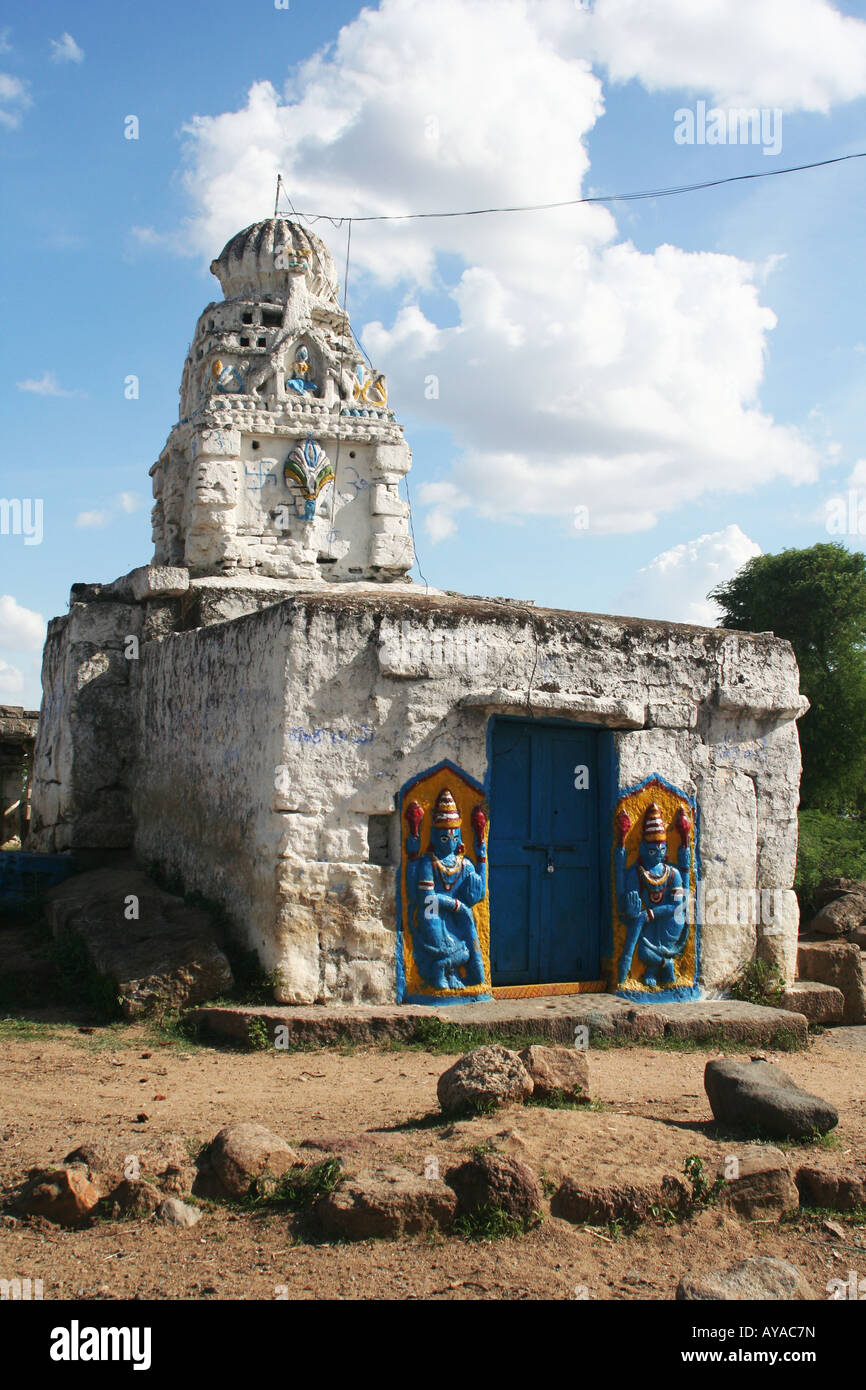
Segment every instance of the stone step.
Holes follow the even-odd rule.
[[[574,1046],[577,1027],[586,1027],[589,1043],[641,1043],[651,1046],[676,1040],[711,1046],[726,1041],[762,1047],[806,1045],[809,1023],[804,1013],[727,1000],[693,1001],[660,1005],[639,1004],[607,994],[579,995],[498,1001],[457,1007],[365,1006],[207,1006],[189,1010],[184,1017],[208,1035],[247,1043],[251,1024],[262,1025],[273,1042],[280,1026],[288,1045],[327,1046],[345,1042],[374,1043],[389,1039],[424,1040],[424,1024],[433,1021],[469,1031],[466,1050],[477,1045],[479,1037],[493,1042],[507,1034],[537,1037]]]
[[[808,942],[801,940],[798,949],[797,980],[816,982],[834,987],[840,991],[844,998],[844,1010],[841,1022],[848,1026],[866,1023],[866,983],[864,979],[861,951],[855,945],[838,941]]]
[[[811,1024],[818,1024],[829,1026],[842,1023],[845,1011],[845,997],[841,990],[834,986],[816,981],[798,979],[781,997],[780,1004],[782,1008],[804,1014]]]

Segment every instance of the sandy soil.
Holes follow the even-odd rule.
[[[435,1081],[452,1059],[427,1053],[379,1050],[242,1053],[162,1040],[146,1027],[112,1027],[81,1034],[74,1025],[26,1036],[2,1034],[2,1095],[0,1099],[0,1186],[8,1194],[32,1166],[57,1163],[78,1144],[97,1144],[119,1169],[127,1155],[137,1155],[143,1177],[155,1179],[168,1162],[190,1168],[192,1154],[228,1121],[248,1119],[263,1123],[296,1146],[304,1140],[356,1137],[345,1157],[347,1167],[395,1161],[423,1174],[428,1155],[437,1155],[441,1171],[485,1141],[527,1162],[551,1184],[565,1174],[623,1181],[651,1174],[682,1174],[685,1158],[694,1152],[709,1163],[743,1147],[716,1137],[701,1078],[709,1053],[622,1049],[590,1052],[592,1086],[601,1106],[577,1111],[518,1107],[450,1125],[439,1115]],[[800,1266],[819,1298],[827,1298],[826,1282],[854,1270],[866,1277],[866,1227],[846,1222],[842,1238],[813,1216],[791,1224],[769,1220],[746,1222],[711,1209],[677,1225],[647,1224],[631,1235],[576,1226],[546,1214],[541,1227],[522,1237],[490,1242],[443,1238],[328,1245],[314,1242],[304,1221],[282,1213],[241,1213],[212,1204],[194,1229],[179,1231],[140,1221],[101,1221],[87,1230],[64,1230],[45,1221],[0,1217],[0,1277],[42,1278],[45,1298],[178,1299],[344,1298],[671,1299],[683,1273],[721,1267],[749,1254],[774,1254]],[[789,1146],[792,1166],[816,1154],[838,1164],[866,1158],[866,1052],[817,1041],[806,1054],[767,1054],[801,1084],[835,1102],[843,1116],[830,1146]]]

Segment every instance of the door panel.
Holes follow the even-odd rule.
[[[563,983],[597,978],[599,969],[600,919],[598,820],[598,733],[518,720],[496,720],[492,738],[490,861],[491,924],[491,965],[493,984]],[[575,787],[579,768],[587,769],[588,787]]]

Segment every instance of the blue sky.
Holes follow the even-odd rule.
[[[0,165],[4,190],[1,498],[43,500],[42,544],[0,534],[0,702],[36,704],[43,620],[65,611],[72,582],[108,580],[151,558],[149,469],[175,419],[181,367],[198,313],[220,292],[206,266],[232,232],[271,212],[275,172],[281,168],[297,208],[354,215],[508,204],[661,187],[808,162],[866,149],[866,13],[862,4],[810,0],[722,0],[700,21],[690,0],[532,0],[441,0],[435,7],[393,0],[366,9],[354,3],[139,4],[48,4],[13,13],[0,46]],[[826,499],[857,488],[866,508],[863,160],[800,174],[609,207],[424,223],[355,224],[348,306],[415,450],[410,480],[420,563],[430,584],[471,593],[506,594],[556,606],[713,621],[705,592],[754,553],[827,540]],[[781,147],[675,142],[676,113],[702,102],[722,112],[742,106],[780,114]],[[315,224],[343,267],[346,229]],[[123,138],[127,116],[138,117],[139,139]],[[138,400],[124,397],[128,375],[139,378]],[[440,379],[438,398],[424,396],[431,372]],[[586,505],[589,525],[575,527],[575,507]]]

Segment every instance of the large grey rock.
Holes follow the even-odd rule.
[[[416,1234],[434,1229],[447,1229],[453,1221],[457,1207],[457,1198],[451,1188],[439,1179],[429,1179],[398,1166],[386,1166],[344,1178],[332,1192],[317,1204],[317,1213],[326,1234],[343,1239],[358,1240]]]
[[[437,1086],[437,1093],[441,1109],[447,1113],[457,1113],[468,1110],[481,1110],[526,1100],[533,1093],[533,1080],[518,1054],[498,1045],[484,1045],[466,1054],[440,1076]]]
[[[198,1158],[198,1174],[193,1189],[196,1195],[236,1200],[246,1197],[255,1186],[259,1188],[277,1178],[293,1167],[301,1164],[299,1157],[284,1140],[257,1123],[243,1122],[223,1127]]]
[[[588,1059],[585,1051],[573,1048],[533,1045],[523,1050],[518,1054],[533,1082],[533,1098],[541,1100],[561,1097],[573,1101],[589,1102],[591,1098]]]
[[[535,1174],[529,1166],[517,1159],[491,1153],[477,1155],[467,1161],[448,1170],[444,1179],[457,1195],[459,1214],[471,1215],[486,1208],[494,1209],[527,1223],[534,1219],[541,1209],[542,1192]]]
[[[749,1258],[726,1269],[715,1270],[702,1275],[687,1275],[681,1280],[676,1292],[677,1301],[732,1301],[755,1300],[765,1301],[814,1300],[815,1295],[802,1274],[793,1266],[776,1258],[759,1256]]]
[[[159,1005],[179,1008],[216,997],[233,985],[229,962],[217,943],[208,913],[186,905],[182,899],[160,889],[144,872],[133,867],[91,871],[71,878],[46,895],[45,913],[55,937],[67,930],[81,940],[95,969],[114,984],[124,1017],[135,1018],[150,1012]]]
[[[725,1180],[719,1194],[719,1204],[747,1218],[759,1217],[768,1212],[784,1215],[796,1211],[799,1206],[799,1194],[786,1159],[780,1150],[769,1146],[756,1146],[728,1156],[718,1169],[716,1176]],[[736,1175],[731,1174],[731,1158],[736,1159]]]
[[[838,1123],[838,1112],[832,1104],[802,1089],[780,1068],[763,1060],[741,1060],[728,1058],[709,1061],[705,1067],[704,1084],[714,1117],[720,1124],[743,1130],[758,1136],[765,1135],[778,1138],[804,1138],[816,1133],[826,1133]]]
[[[838,988],[843,994],[845,1001],[843,1024],[850,1025],[866,1022],[866,991],[860,950],[856,945],[841,941],[815,942],[801,942],[798,947],[797,964],[798,979],[816,981]]]

